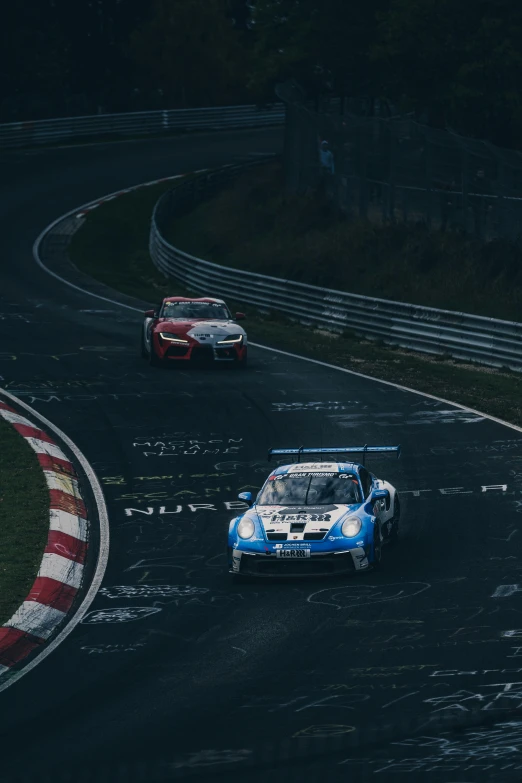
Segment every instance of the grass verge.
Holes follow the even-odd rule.
[[[504,239],[483,243],[456,231],[429,230],[423,223],[382,224],[365,220],[339,220],[324,200],[317,196],[284,197],[282,168],[278,162],[244,173],[237,182],[210,201],[202,203],[189,215],[172,221],[167,230],[167,238],[178,248],[218,263],[283,278],[364,295],[510,320],[519,321],[522,313],[522,249]]]
[[[43,472],[39,464],[35,453],[24,439],[10,424],[0,417],[0,625],[6,622],[26,598],[37,575],[48,536],[49,526],[49,495]]]
[[[148,239],[151,215],[156,202],[163,193],[173,187],[171,182],[166,182],[133,191],[105,204],[101,204],[97,209],[87,214],[86,222],[73,237],[70,249],[70,258],[78,268],[113,288],[129,295],[154,301],[160,297],[155,288],[160,281],[164,283],[164,279],[153,266],[148,255]]]
[[[448,359],[436,358],[361,339],[351,334],[336,336],[301,325],[297,328],[278,314],[262,315],[246,308],[249,320],[247,326],[250,340],[338,365],[342,367],[442,397],[522,426],[522,376],[508,371],[502,372]],[[148,253],[148,232],[152,207],[162,191],[159,186],[144,191],[140,190],[101,205],[88,216],[84,224],[74,237],[70,248],[71,260],[83,271],[115,289],[153,303],[159,303],[162,296],[187,293],[182,286],[173,281],[167,281],[153,266]],[[206,210],[212,210],[212,202],[199,207],[197,221],[191,213],[178,224],[184,235],[174,233],[179,245],[190,252],[206,257],[210,255],[207,239],[211,234],[210,228],[205,222]],[[241,222],[241,209],[232,216],[223,212],[223,220]],[[231,306],[244,311],[245,305],[229,302]],[[279,198],[274,192],[275,202]]]

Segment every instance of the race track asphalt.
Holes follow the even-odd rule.
[[[127,764],[124,780],[153,780],[146,766],[172,761],[172,774],[214,781],[222,769],[232,780],[398,780],[470,783],[522,778],[522,658],[522,573],[520,569],[522,504],[522,433],[437,401],[259,348],[251,350],[249,369],[243,373],[222,369],[156,370],[138,357],[140,315],[69,289],[36,267],[31,250],[34,239],[54,218],[87,201],[141,181],[238,160],[249,153],[280,150],[282,131],[265,130],[18,153],[3,157],[0,191],[0,384],[55,422],[83,450],[103,484],[110,514],[111,542],[109,562],[102,588],[83,621],[56,651],[0,696],[1,779],[56,780],[73,768],[82,781],[114,780],[114,767]],[[238,491],[258,489],[267,473],[266,452],[270,446],[402,443],[402,459],[371,459],[370,468],[400,490],[403,516],[401,545],[385,553],[382,570],[361,577],[233,584],[225,570],[226,531]],[[360,736],[360,746],[321,755],[316,738]],[[267,768],[241,768],[259,745],[266,745]],[[445,720],[444,732],[422,731],[422,722],[435,715]],[[270,762],[270,749],[282,743],[292,762]],[[474,731],[451,731],[452,724],[468,720]]]

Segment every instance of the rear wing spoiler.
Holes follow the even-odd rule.
[[[399,459],[401,451],[401,445],[393,446],[371,446],[365,445],[360,447],[350,447],[306,448],[302,446],[298,448],[280,449],[274,448],[268,449],[268,462],[274,456],[281,456],[285,455],[292,456],[297,456],[297,462],[300,463],[302,455],[322,455],[327,454],[331,455],[356,454],[363,454],[363,466],[365,463],[366,454],[375,453],[396,453]]]

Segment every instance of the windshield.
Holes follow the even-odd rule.
[[[354,475],[335,473],[293,473],[279,476],[270,477],[261,492],[257,501],[258,505],[308,505],[355,504],[361,502],[358,479]]]
[[[188,320],[197,319],[208,319],[231,320],[231,315],[226,307],[221,304],[205,302],[165,302],[162,310],[161,317],[168,318]]]

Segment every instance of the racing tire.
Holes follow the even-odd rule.
[[[392,518],[392,527],[388,538],[390,546],[394,545],[398,542],[399,536],[400,514],[400,502],[397,496],[395,503],[394,515]]]
[[[163,361],[156,355],[154,348],[151,341],[151,348],[149,356],[149,365],[153,367],[160,367],[163,365]]]
[[[149,355],[145,344],[143,332],[142,328],[141,333],[140,350],[141,358],[145,359],[149,358]]]
[[[243,359],[237,361],[236,365],[237,369],[244,370],[246,369],[248,364],[247,357],[247,352],[245,352]]]
[[[382,542],[381,537],[379,531],[379,527],[376,522],[374,527],[373,546],[373,557],[372,568],[375,570],[380,568],[382,561]]]

